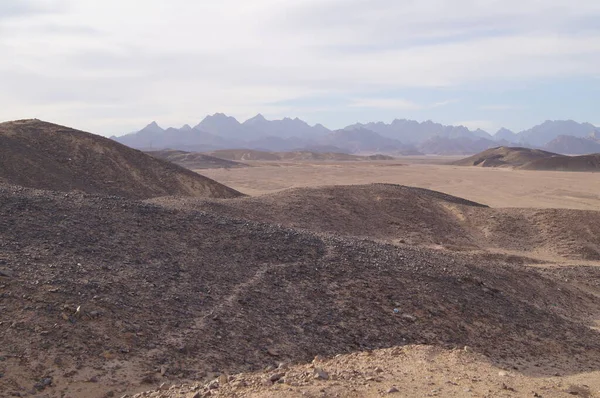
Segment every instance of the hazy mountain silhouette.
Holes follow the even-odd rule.
[[[501,128],[494,134],[493,139],[497,141],[506,140],[504,141],[513,142],[517,142],[518,140],[518,135],[512,131],[508,129],[504,128]]]
[[[585,137],[600,130],[600,129],[589,123],[579,123],[572,120],[562,120],[552,121],[548,120],[543,123],[532,128],[521,132],[518,135],[519,142],[528,144],[534,146],[543,146],[561,135],[567,135],[577,137]]]
[[[584,137],[580,137],[561,135],[545,145],[544,148],[549,151],[557,153],[575,155],[583,155],[596,153],[600,153],[600,139],[595,139],[595,135]]]
[[[463,126],[447,126],[429,121],[420,123],[414,120],[396,119],[390,124],[380,122],[363,124],[359,123],[346,127],[346,130],[361,129],[367,129],[378,133],[386,137],[396,139],[408,144],[420,144],[434,137],[452,138],[492,138],[489,134],[483,130],[471,131],[467,128]]]
[[[454,154],[472,154],[500,145],[518,145],[526,147],[541,148],[560,136],[578,137],[583,140],[563,138],[547,149],[561,153],[587,153],[598,152],[595,141],[589,138],[590,134],[600,134],[600,129],[588,123],[578,123],[571,120],[563,121],[548,121],[517,134],[503,127],[493,136],[481,129],[471,130],[464,126],[443,125],[432,121],[418,122],[413,120],[397,119],[388,124],[381,122],[357,123],[340,130],[331,131],[319,123],[313,126],[297,118],[293,119],[269,120],[259,114],[241,123],[233,117],[218,113],[206,117],[193,128],[186,124],[180,128],[163,129],[155,121],[137,132],[112,139],[134,148],[147,150],[172,149],[191,151],[211,151],[221,149],[243,148],[267,151],[282,151],[305,150],[312,148],[326,148],[349,153],[372,152],[403,153]]]

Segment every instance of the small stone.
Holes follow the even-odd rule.
[[[417,320],[418,319],[414,316],[410,314],[404,314],[400,317],[403,319],[412,322],[416,322]]]
[[[4,277],[11,278],[13,277],[13,272],[7,269],[2,268],[1,270],[0,268],[0,277]]]
[[[168,383],[163,383],[158,387],[157,391],[167,391],[169,388],[170,387],[166,384]]]
[[[278,381],[286,375],[286,373],[282,372],[278,372],[280,373],[276,373],[270,376],[269,379],[273,383]]]
[[[588,386],[581,385],[571,385],[567,388],[566,392],[571,395],[586,397],[585,398],[591,397],[591,392]]]
[[[165,376],[165,374],[166,374],[168,370],[168,366],[163,365],[162,367],[161,365],[160,372],[161,376]]]
[[[389,388],[387,391],[388,394],[391,394],[399,392],[399,391],[396,387],[392,386],[394,387]]]
[[[217,389],[219,388],[219,384],[218,380],[214,380],[208,384],[208,388],[212,390],[213,389]]]
[[[508,375],[508,373],[504,371],[499,371],[498,374],[498,376],[503,377],[509,376]]]
[[[321,368],[315,368],[314,371],[314,378],[317,379],[324,380],[328,380],[329,378],[329,374]]]
[[[269,348],[268,347],[267,352],[270,356],[272,356],[276,357],[280,355],[278,351],[273,348]]]
[[[218,381],[220,385],[224,385],[228,383],[229,379],[227,375],[223,374],[222,374],[218,377]]]
[[[376,373],[383,373],[384,371],[382,368],[378,367],[376,367],[375,370]]]

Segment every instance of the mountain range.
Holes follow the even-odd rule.
[[[502,145],[544,149],[559,153],[580,154],[600,152],[600,128],[588,123],[580,123],[570,120],[548,121],[518,133],[502,128],[493,135],[481,129],[471,130],[464,126],[445,125],[429,121],[421,122],[403,119],[397,119],[388,124],[382,122],[358,123],[333,131],[320,124],[311,125],[299,119],[268,120],[260,114],[241,123],[233,117],[220,113],[208,116],[193,127],[187,124],[179,128],[162,128],[154,121],[138,132],[111,138],[130,147],[146,150],[156,150],[169,149],[191,151],[209,151],[238,148],[268,151],[283,151],[306,150],[317,152],[336,152],[354,154],[382,153],[396,155],[434,154],[439,155],[462,155],[471,154]]]

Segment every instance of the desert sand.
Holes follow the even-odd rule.
[[[408,157],[392,161],[368,162],[249,162],[253,167],[241,169],[224,169],[202,170],[202,174],[249,195],[259,195],[295,187],[380,183],[399,184],[430,189],[457,196],[494,207],[563,208],[591,210],[600,210],[600,174],[519,170],[492,168],[473,168],[439,164],[459,159],[455,157]]]

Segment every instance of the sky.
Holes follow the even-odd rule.
[[[358,122],[380,121],[389,122],[396,118],[434,121],[483,129],[493,133],[502,126],[518,132],[547,120],[570,119],[600,125],[600,0],[162,0],[0,0],[0,120],[37,118],[108,136],[133,132],[156,120],[163,127],[197,124],[206,115],[221,111],[242,121],[261,112],[266,118],[296,117],[334,129]]]

